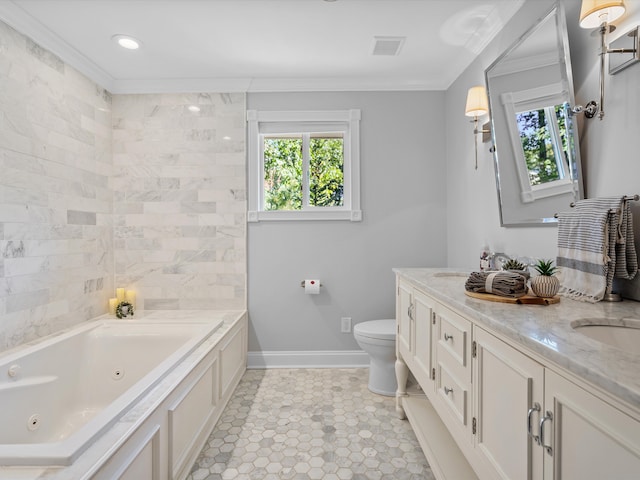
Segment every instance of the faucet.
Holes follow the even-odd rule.
[[[500,252],[492,252],[489,254],[490,270],[501,270],[505,262],[511,259],[507,254]]]

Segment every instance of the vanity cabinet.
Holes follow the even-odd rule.
[[[432,336],[434,317],[432,299],[405,282],[399,282],[397,288],[397,302],[396,306],[397,324],[397,356],[405,361],[399,365],[400,371],[397,375],[401,377],[407,373],[407,367],[409,368],[423,389],[433,390],[433,372],[431,351],[432,347]]]
[[[541,426],[540,435],[544,450],[544,480],[570,480],[601,479],[632,480],[640,478],[640,421],[556,373],[547,369],[545,373],[545,419],[550,419]]]
[[[396,369],[398,376],[397,412],[408,418],[438,479],[585,480],[623,480],[640,478],[640,413],[603,391],[593,389],[586,382],[526,348],[429,295],[406,279],[399,277],[397,293],[398,343]],[[404,384],[408,371],[413,372],[425,395],[414,395]],[[431,364],[431,376],[425,376]]]
[[[455,428],[466,441],[470,441],[471,429],[471,382],[472,378],[471,365],[471,322],[449,309],[441,305],[435,305],[435,346],[434,355],[436,390],[435,401],[441,404],[441,410],[448,414],[450,428]]]
[[[479,327],[474,328],[474,341],[476,354],[474,360],[474,404],[473,413],[475,422],[474,445],[484,478],[525,479],[537,480],[542,478],[543,468],[543,459],[542,450],[538,445],[538,429],[544,402],[544,367],[540,364]]]

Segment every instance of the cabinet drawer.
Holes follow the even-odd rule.
[[[469,357],[471,330],[471,322],[451,311],[446,309],[442,309],[437,312],[438,320],[438,345],[440,350],[448,353],[450,357],[458,366],[470,371],[469,366]]]
[[[465,382],[459,380],[440,362],[438,362],[437,385],[438,396],[440,397],[456,419],[463,426],[467,426],[467,406],[469,389]]]

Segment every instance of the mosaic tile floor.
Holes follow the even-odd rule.
[[[373,394],[366,388],[368,369],[273,369],[269,370],[247,370],[186,480],[246,479],[251,480],[321,479],[326,480],[430,480],[434,477],[408,422],[396,418],[394,398]]]

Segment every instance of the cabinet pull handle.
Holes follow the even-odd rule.
[[[446,395],[447,395],[453,392],[453,388],[451,388],[444,386],[443,388]]]
[[[539,424],[540,432],[539,444],[544,448],[549,455],[552,455],[553,450],[551,445],[546,445],[544,439],[544,426],[545,422],[553,420],[553,415],[551,411],[547,411],[545,417],[541,419]]]
[[[540,446],[540,439],[539,435],[533,435],[532,430],[532,416],[533,412],[540,412],[541,408],[540,404],[536,401],[533,406],[534,407],[529,408],[527,414],[527,432],[529,436],[533,438],[534,442]]]
[[[446,332],[444,332],[444,337],[445,341],[452,340],[454,339],[453,335],[450,335]]]

